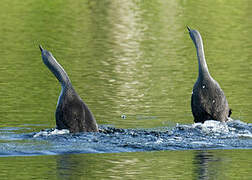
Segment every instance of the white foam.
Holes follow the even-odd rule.
[[[158,144],[163,143],[163,140],[164,139],[160,138],[154,143]]]
[[[49,130],[41,131],[32,136],[34,137],[45,136],[58,135],[67,134],[71,132],[67,129],[57,130],[59,129],[53,129],[55,130],[51,130],[47,131]]]
[[[202,123],[196,123],[192,124],[192,127],[195,128],[199,128],[205,133],[228,133],[229,131],[228,125],[224,122],[217,121],[213,120],[209,120],[205,121],[202,125]]]
[[[248,134],[238,134],[238,137],[244,138],[242,137],[247,138],[252,138],[252,134],[250,133]]]

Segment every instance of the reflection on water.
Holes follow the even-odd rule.
[[[251,168],[249,165],[252,161],[251,156],[246,156],[252,151],[248,150],[222,150],[200,151],[194,150],[196,151],[170,151],[125,153],[105,154],[72,154],[56,156],[41,156],[15,157],[1,158],[1,162],[0,164],[2,179],[39,179],[42,177],[45,179],[124,179],[250,179],[251,175]]]
[[[215,177],[216,173],[216,169],[218,169],[218,163],[220,163],[220,160],[215,160],[213,155],[212,152],[204,151],[195,151],[194,163],[195,165],[195,173],[197,177],[197,179],[211,179]],[[210,164],[213,160],[217,166],[216,165],[214,169],[209,169]]]
[[[91,167],[93,166],[91,162],[90,164],[90,160],[86,159],[81,159],[82,161],[81,160],[80,162],[80,158],[76,158],[73,156],[65,155],[61,155],[63,156],[56,156],[56,170],[55,172],[57,179],[79,179],[82,174],[92,174],[92,168],[96,169],[94,168],[96,167]],[[90,178],[92,178],[89,176],[85,176]]]

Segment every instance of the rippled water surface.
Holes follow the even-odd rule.
[[[100,126],[99,133],[84,133],[70,134],[68,130],[61,130],[53,129],[43,130],[39,132],[27,133],[18,133],[19,131],[23,131],[25,129],[19,128],[1,128],[0,140],[4,142],[1,143],[0,156],[10,156],[17,155],[21,156],[30,155],[50,155],[61,154],[84,153],[105,153],[128,152],[147,151],[170,150],[190,150],[223,149],[252,149],[252,124],[244,123],[240,121],[234,121],[232,120],[227,123],[222,123],[215,121],[207,121],[203,124],[197,123],[190,125],[182,125],[178,124],[172,128],[135,129],[122,129],[106,126],[108,127]]]
[[[52,179],[100,179],[104,178],[115,179],[149,178],[166,179],[245,179],[251,177],[252,149],[251,125],[252,109],[251,82],[252,62],[251,57],[252,47],[251,4],[250,0],[233,1],[223,0],[215,1],[159,0],[155,1],[139,0],[82,0],[69,1],[51,0],[36,1],[2,0],[0,8],[0,158],[0,178],[13,179],[45,178]],[[232,120],[226,124],[210,121],[204,124],[193,124],[190,103],[192,88],[197,76],[197,62],[195,49],[186,29],[186,25],[199,30],[202,35],[207,62],[211,75],[219,82],[233,111]],[[60,90],[60,86],[56,79],[44,65],[38,48],[39,44],[51,51],[67,72],[76,90],[93,112],[100,127],[100,133],[90,133],[70,134],[64,131],[58,132],[51,128],[55,127],[54,112]]]

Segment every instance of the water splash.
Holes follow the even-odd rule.
[[[123,152],[149,151],[160,150],[177,150],[200,149],[252,149],[252,125],[238,120],[231,120],[226,123],[215,121],[207,121],[203,124],[199,123],[189,124],[178,124],[173,127],[166,127],[151,129],[122,129],[109,126],[100,126],[99,133],[80,133],[72,134],[67,130],[50,129],[34,133],[24,133],[18,134],[13,132],[13,128],[0,129],[0,156],[21,155],[30,155],[47,154],[45,155],[68,153],[100,153]]]
[[[34,134],[33,137],[35,138],[41,136],[46,136],[57,135],[68,134],[71,132],[67,129],[64,129],[60,130],[56,129],[52,129],[50,130],[43,130],[39,132]]]

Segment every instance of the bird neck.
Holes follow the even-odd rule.
[[[53,56],[51,56],[48,58],[43,59],[45,64],[55,76],[61,84],[62,88],[68,88],[66,87],[72,86],[71,83],[71,82],[67,74],[63,68],[56,60]]]
[[[201,39],[198,39],[195,43],[196,48],[197,50],[197,54],[199,69],[199,77],[203,77],[210,76],[210,74],[208,70],[207,64],[205,58],[203,44]]]

